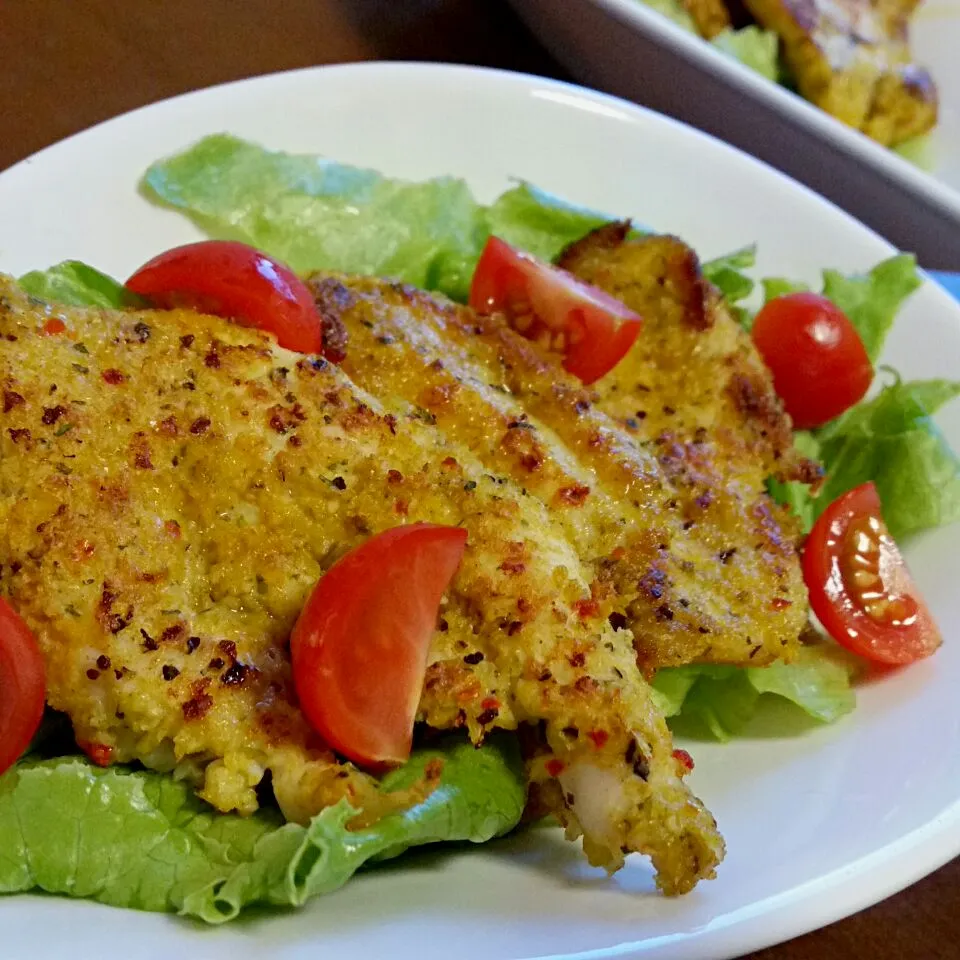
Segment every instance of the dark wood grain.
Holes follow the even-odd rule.
[[[421,59],[489,65],[565,78],[565,73],[534,41],[503,2],[494,0],[111,0],[1,0],[0,13],[0,169],[64,137],[117,114],[189,90],[264,73],[326,63],[375,59]],[[932,960],[960,958],[960,859],[907,891],[865,912],[823,930],[753,955],[752,960]]]

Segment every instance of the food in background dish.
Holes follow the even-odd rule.
[[[657,0],[649,5],[764,75],[793,88],[819,108],[884,145],[894,148],[929,133],[937,123],[938,99],[935,82],[928,72],[914,61],[909,46],[909,26],[919,1],[889,2],[850,0],[828,3],[817,0],[740,0]]]

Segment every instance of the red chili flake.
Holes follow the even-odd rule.
[[[521,613],[525,613],[529,611],[531,607],[530,601],[523,597],[519,597],[517,601],[517,608]]]
[[[464,662],[470,665],[476,665],[483,661],[484,657],[483,653],[479,651],[476,651],[463,657]]]
[[[402,482],[403,478],[401,472],[395,469],[390,469],[387,473],[387,479],[389,483],[394,484]]]
[[[556,778],[563,772],[567,765],[561,760],[555,757],[546,762],[546,772],[552,777]]]
[[[14,443],[18,443],[22,439],[29,442],[31,439],[31,434],[30,430],[26,428],[19,429],[9,428],[8,433]]]
[[[110,669],[111,665],[111,661],[109,657],[105,655],[100,655],[97,659],[96,664],[99,669],[104,671]]]
[[[525,563],[518,561],[508,561],[510,560],[502,562],[499,569],[511,574],[518,575],[525,571]]]
[[[596,730],[589,731],[587,735],[594,745],[597,750],[602,749],[610,737],[607,731],[600,729]]]
[[[176,640],[185,632],[185,628],[183,624],[177,623],[179,624],[174,624],[164,629],[161,634],[160,639],[161,642],[170,642]]]
[[[585,664],[585,654],[582,652],[577,652],[569,658],[570,665],[575,668],[582,668]]]
[[[221,364],[220,358],[215,349],[211,349],[205,356],[204,361],[205,365],[210,368],[219,368]]]
[[[592,599],[580,599],[574,603],[575,609],[581,619],[586,619],[597,615],[599,611],[599,604],[596,600]]]
[[[405,516],[408,514],[408,502],[403,499],[397,499],[394,505],[394,510],[398,515]]]
[[[170,415],[158,423],[157,428],[158,432],[168,437],[176,437],[178,434],[178,425],[175,416]]]
[[[452,456],[448,456],[441,461],[441,466],[448,469],[452,469],[457,467],[458,463],[456,459]]]
[[[510,622],[507,628],[507,635],[512,637],[522,629],[523,623],[515,620]]]
[[[189,722],[201,719],[209,710],[213,706],[214,700],[210,695],[204,692],[199,692],[190,700],[184,703],[181,708],[185,719]]]
[[[58,335],[62,333],[66,330],[66,325],[62,319],[53,317],[47,320],[44,324],[41,330],[42,335],[50,336],[51,335]]]
[[[228,640],[221,640],[218,644],[218,648],[228,657],[232,660],[236,660],[237,656],[237,647],[235,642]]]
[[[95,765],[102,767],[110,765],[112,759],[113,751],[112,747],[104,744],[79,741],[78,745]]]
[[[200,645],[201,641],[199,637],[195,636],[191,636],[187,639],[186,646],[186,650],[188,654],[192,654]]]
[[[577,506],[582,505],[585,500],[590,493],[590,487],[583,485],[577,485],[570,487],[565,487],[560,489],[557,494],[557,498],[563,502],[568,504]]]
[[[188,349],[193,343],[196,337],[192,334],[188,334],[180,337],[180,343],[183,348]]]
[[[287,441],[288,445],[294,447],[298,447],[302,446],[303,441],[299,436],[295,435],[291,435]]]
[[[500,706],[499,700],[495,697],[487,697],[481,703],[481,707],[485,710],[498,710]]]
[[[179,676],[180,671],[175,667],[169,664],[162,667],[162,675],[165,682],[170,682]]]
[[[95,552],[95,545],[84,538],[76,544],[72,553],[72,557],[75,562],[80,562],[91,557]]]
[[[783,610],[792,606],[792,601],[785,599],[787,598],[777,597],[770,602],[770,609],[777,611]]]
[[[43,424],[48,426],[55,424],[62,415],[67,412],[67,408],[61,405],[57,405],[49,408],[44,408],[41,419]]]
[[[211,420],[207,417],[198,417],[191,425],[189,429],[190,433],[194,435],[201,435],[207,431],[211,424]]]
[[[390,430],[392,435],[396,435],[397,420],[395,416],[391,414],[386,414],[383,419]]]
[[[110,368],[102,372],[102,377],[105,382],[111,385],[117,385],[123,383],[126,379],[125,375],[120,371],[114,368]]]
[[[178,522],[174,520],[167,520],[164,524],[164,530],[172,539],[179,539],[182,533],[181,528]]]
[[[675,749],[672,755],[675,760],[679,763],[688,771],[692,771],[694,768],[694,761],[691,755],[685,749]]]
[[[94,681],[98,680],[100,676],[100,672],[98,670],[91,668],[86,671],[86,675],[89,680]]]
[[[479,725],[484,726],[493,722],[497,717],[499,712],[498,709],[492,708],[485,710],[476,718]]]
[[[15,407],[25,403],[24,397],[18,393],[10,390],[5,390],[3,396],[3,412],[7,413]]]

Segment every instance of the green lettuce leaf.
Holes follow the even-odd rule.
[[[503,194],[489,207],[478,203],[464,181],[446,176],[417,183],[384,177],[375,171],[352,167],[319,157],[273,152],[231,136],[214,134],[182,153],[152,165],[141,184],[148,198],[184,212],[211,236],[245,241],[286,262],[299,274],[321,269],[393,277],[464,301],[481,247],[491,233],[545,259],[551,259],[569,243],[610,219],[602,214],[576,207],[524,182]]]
[[[774,500],[789,507],[801,521],[803,531],[808,532],[812,526],[818,513],[816,501],[808,485],[795,482],[782,482],[772,477],[767,480],[767,490]],[[802,455],[822,463],[822,454],[820,444],[814,434],[809,431],[799,431],[794,434],[795,447]]]
[[[878,359],[885,339],[900,308],[909,295],[919,288],[922,282],[916,268],[916,258],[908,254],[900,254],[881,262],[865,275],[846,276],[834,270],[824,270],[823,275],[823,293],[845,313],[857,330],[872,362]]]
[[[637,0],[645,5],[653,9],[690,33],[697,33],[695,22],[679,0]]]
[[[484,211],[485,237],[492,234],[525,251],[546,260],[552,260],[569,244],[579,239],[590,231],[610,221],[610,216],[573,206],[530,184],[523,183],[504,193]]]
[[[78,261],[65,261],[46,270],[31,271],[20,278],[19,283],[28,294],[43,300],[71,306],[87,306],[107,308],[119,308],[137,306],[140,302],[136,296],[125,289],[122,284],[92,267]]]
[[[755,286],[754,281],[743,271],[754,266],[756,259],[756,246],[749,246],[706,262],[702,266],[703,275],[719,289],[730,304],[735,304],[749,297]]]
[[[851,683],[857,669],[853,660],[835,644],[823,643],[803,647],[794,663],[776,662],[768,667],[750,668],[716,665],[693,665],[663,669],[657,673],[653,685],[657,700],[665,715],[683,724],[684,731],[692,731],[725,741],[741,732],[754,717],[765,694],[793,704],[815,721],[833,723],[855,707],[855,695]]]
[[[711,42],[717,49],[739,61],[769,80],[776,82],[779,77],[779,40],[777,34],[772,31],[762,29],[755,25],[750,25],[739,30],[725,29],[712,38]]]
[[[311,898],[340,888],[364,863],[395,857],[411,846],[447,841],[484,842],[511,830],[519,822],[525,802],[524,779],[514,739],[502,734],[478,749],[459,739],[417,752],[406,765],[384,778],[384,790],[402,789],[421,777],[427,763],[439,759],[445,763],[440,783],[427,800],[405,812],[388,816],[372,827],[352,832],[346,826],[355,812],[344,802],[322,812],[308,827],[283,823],[279,814],[263,811],[250,818],[219,814],[197,798],[191,788],[167,775],[119,768],[100,769],[79,758],[21,762],[0,778],[0,894],[41,890],[133,909],[176,912],[214,924],[232,920],[249,905],[298,906]]]
[[[390,276],[424,288],[440,290],[462,300],[467,294],[473,267],[485,238],[482,212],[464,181],[446,176],[418,183],[386,178],[375,171],[343,165],[322,158],[273,152],[228,135],[213,135],[180,154],[150,166],[141,185],[147,197],[182,211],[213,237],[243,240],[287,262],[298,274],[322,269]]]
[[[918,532],[960,520],[960,462],[930,418],[942,405],[960,396],[960,383],[943,380],[904,382],[896,379],[871,400],[862,402],[816,432],[821,459],[826,471],[826,480],[813,506],[816,516],[836,497],[862,483],[873,480],[881,500],[885,522],[895,538],[902,538]]]

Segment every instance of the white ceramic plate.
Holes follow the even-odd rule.
[[[720,958],[742,953],[830,922],[898,890],[960,852],[960,714],[955,708],[960,669],[960,596],[955,583],[957,529],[929,536],[909,553],[917,576],[948,639],[938,656],[861,693],[858,711],[841,723],[793,738],[744,737],[727,746],[697,745],[694,784],[716,814],[730,847],[718,879],[677,900],[654,895],[647,863],[635,857],[613,881],[584,866],[577,850],[546,829],[469,851],[417,855],[359,878],[299,913],[269,916],[212,931],[176,920],[43,897],[0,899],[3,958],[197,956],[205,960],[317,956],[409,960],[494,960],[571,957]],[[196,235],[182,217],[150,207],[134,189],[147,164],[211,132],[228,130],[279,149],[314,151],[412,178],[451,173],[465,176],[483,198],[491,198],[514,177],[526,178],[575,201],[680,233],[709,256],[758,240],[762,270],[813,280],[821,263],[849,270],[864,269],[891,252],[883,241],[810,192],[731,148],[667,119],[597,94],[532,78],[460,68],[412,65],[366,65],[290,73],[212,89],[132,113],[50,148],[0,176],[0,269],[16,273],[74,256],[123,277],[154,253]],[[908,376],[960,375],[960,308],[929,282],[914,297],[890,340],[888,357]],[[942,424],[960,449],[960,409]]]
[[[581,81],[631,99],[695,125],[772,164],[814,188],[873,227],[903,249],[914,250],[926,267],[960,270],[960,61],[955,54],[960,42],[960,0],[925,0],[911,28],[916,59],[930,70],[941,92],[941,121],[934,137],[932,172],[926,172],[842,124],[784,88],[769,81],[679,27],[638,0],[510,0],[531,27]]]

